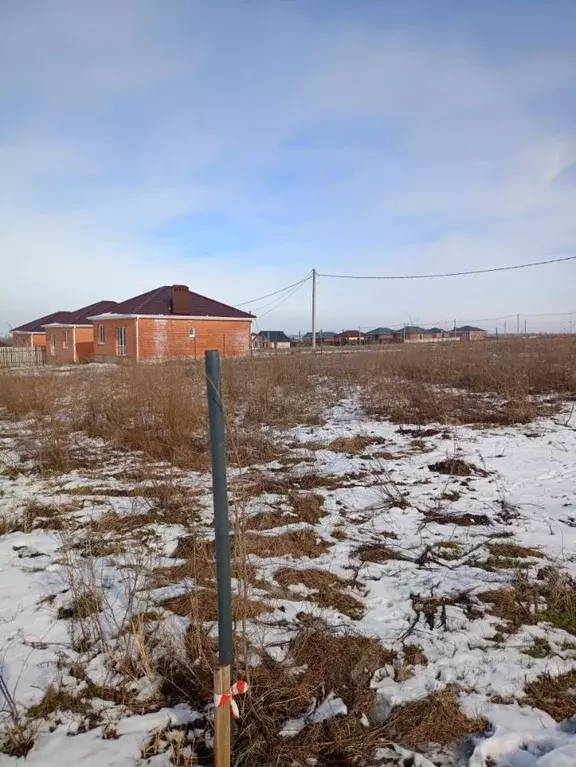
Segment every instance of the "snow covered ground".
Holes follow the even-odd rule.
[[[524,426],[500,428],[406,427],[367,418],[351,399],[333,409],[325,425],[284,431],[288,459],[231,474],[231,489],[249,496],[242,513],[252,517],[280,514],[278,526],[263,525],[256,534],[277,539],[282,533],[314,529],[318,556],[270,552],[249,558],[256,572],[249,596],[267,603],[269,611],[248,621],[248,638],[282,662],[287,640],[298,631],[298,616],[307,612],[339,630],[377,638],[394,659],[372,674],[370,683],[377,696],[370,710],[363,713],[367,724],[385,722],[392,707],[423,699],[453,685],[464,713],[471,718],[484,717],[490,725],[486,732],[453,749],[409,749],[387,744],[375,753],[374,764],[463,765],[474,767],[568,767],[576,762],[576,617],[549,609],[543,586],[553,581],[563,587],[576,577],[576,424],[568,412]],[[0,765],[98,765],[193,764],[194,744],[204,737],[203,711],[194,711],[184,699],[179,706],[162,706],[156,672],[135,674],[123,698],[110,692],[120,686],[119,655],[134,653],[124,630],[133,616],[150,612],[175,643],[183,639],[189,620],[159,604],[190,590],[190,580],[150,584],[150,571],[179,562],[170,557],[191,526],[173,515],[154,516],[158,482],[183,489],[193,501],[195,524],[210,530],[210,477],[146,463],[145,476],[137,477],[143,457],[114,452],[98,441],[83,440],[93,465],[64,474],[39,475],[23,447],[27,423],[0,422],[0,516],[6,522],[0,540],[0,652],[3,680],[21,712],[32,710],[34,744],[25,759],[0,753]],[[281,737],[289,738],[323,718],[350,715],[336,691],[329,690],[297,719],[285,722]],[[293,571],[323,570],[337,577],[341,599],[320,599],[318,589],[299,581]],[[89,704],[37,711],[50,684],[76,697],[90,690]],[[291,510],[291,492],[306,493],[321,495],[322,514],[305,522]],[[500,594],[514,582],[531,596],[508,615],[485,594]],[[548,693],[537,696],[539,679],[564,679],[560,694],[573,718],[561,720]],[[103,595],[96,605],[82,611],[70,599],[89,586]],[[276,592],[266,588],[284,568],[291,576]],[[114,533],[99,534],[108,518],[114,520]],[[116,523],[131,518],[135,525]]]

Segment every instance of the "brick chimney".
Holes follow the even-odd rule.
[[[185,285],[173,285],[171,288],[171,313],[177,315],[188,315],[190,311],[189,304],[189,288]]]

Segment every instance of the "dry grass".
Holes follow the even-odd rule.
[[[572,337],[463,344],[411,345],[393,351],[365,351],[344,355],[293,355],[256,359],[225,360],[223,365],[224,395],[227,408],[230,461],[245,464],[281,457],[283,449],[269,428],[321,423],[327,409],[352,388],[358,386],[367,409],[401,422],[509,423],[526,422],[551,406],[535,400],[532,395],[566,395],[576,392],[576,342]],[[206,469],[209,462],[203,365],[191,361],[148,365],[127,365],[93,371],[78,368],[65,377],[46,369],[41,375],[0,371],[0,407],[15,418],[32,417],[37,422],[36,449],[38,460],[46,470],[66,469],[81,459],[67,441],[70,431],[81,431],[124,449],[140,450],[154,459],[167,460],[178,466]],[[381,441],[366,434],[333,442],[330,449],[356,452]]]
[[[161,606],[181,616],[191,616],[196,620],[211,622],[217,621],[217,592],[212,589],[195,589],[193,592],[166,599],[161,602]],[[261,601],[247,598],[243,596],[233,595],[232,600],[233,617],[236,622],[242,619],[252,619],[273,609]]]
[[[410,702],[393,709],[381,729],[381,735],[392,741],[411,748],[416,748],[430,743],[445,744],[454,743],[467,735],[483,732],[487,726],[486,720],[480,717],[474,718],[467,717],[459,706],[457,689],[449,686],[423,700]]]
[[[364,608],[362,602],[344,591],[345,583],[342,579],[328,571],[313,568],[305,569],[283,568],[275,572],[274,578],[282,586],[301,584],[315,592],[307,598],[322,607],[334,609],[357,621],[364,615]]]
[[[378,563],[382,563],[393,560],[402,560],[407,558],[401,552],[385,544],[375,543],[368,543],[360,546],[354,553],[362,562]]]
[[[312,529],[303,529],[283,533],[274,536],[249,533],[245,536],[244,545],[246,554],[265,558],[286,556],[315,558],[326,552],[329,547],[326,541],[318,537]]]
[[[281,568],[275,572],[274,577],[279,584],[285,586],[302,584],[308,588],[318,590],[342,587],[345,583],[342,579],[326,570],[311,568],[300,569],[292,568]]]
[[[335,439],[326,446],[330,451],[345,453],[359,453],[365,450],[368,446],[384,444],[386,440],[375,436],[363,435],[356,435],[351,437],[339,437]]]
[[[451,476],[463,476],[480,475],[485,476],[486,472],[480,469],[476,466],[461,459],[451,458],[429,465],[429,470],[438,473],[445,474]]]
[[[426,523],[433,523],[443,525],[455,525],[467,527],[470,526],[488,526],[492,524],[490,519],[486,514],[468,513],[452,513],[440,511],[432,511],[425,514],[425,519]]]
[[[536,580],[531,581],[523,570],[518,571],[510,588],[497,589],[482,592],[479,596],[483,601],[492,604],[492,614],[507,621],[510,631],[524,624],[549,623],[556,627],[576,635],[576,584],[569,575],[554,568],[549,567],[541,569]]]
[[[573,671],[563,675],[555,677],[548,675],[544,675],[525,685],[525,692],[527,696],[526,703],[546,712],[558,722],[576,715],[576,672]]]

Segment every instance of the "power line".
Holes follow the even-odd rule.
[[[249,304],[255,303],[261,300],[277,295],[286,291],[293,287],[298,286],[302,284],[310,278],[312,272],[309,272],[307,276],[297,282],[278,290],[260,297],[244,302],[238,303],[234,306],[245,306]]]
[[[304,282],[306,282],[310,277],[300,283],[298,283],[288,295],[284,296],[278,301],[277,301],[275,306],[263,313],[258,315],[259,321],[263,317],[267,315],[275,310],[299,290],[303,287]]]
[[[383,276],[371,275],[356,275],[338,274],[318,273],[321,277],[345,279],[395,280],[418,279],[440,278],[479,274],[489,273],[513,270],[532,267],[561,262],[576,260],[576,255],[566,257],[522,264],[516,265],[447,273],[404,275]]]
[[[309,281],[310,277],[305,280],[301,281],[288,289],[288,294],[285,289],[281,295],[264,304],[252,308],[252,312],[258,316],[262,316],[262,313],[266,314],[269,307],[275,308],[276,304],[280,305],[283,301],[285,297],[288,298],[301,288],[305,284]]]

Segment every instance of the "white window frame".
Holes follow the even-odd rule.
[[[188,330],[188,337],[192,339],[195,339],[196,337],[196,329],[194,326],[190,326]]]
[[[65,329],[63,332],[63,336],[62,347],[64,349],[68,349],[68,330]]]
[[[100,345],[104,345],[106,341],[106,329],[105,325],[99,323],[98,328],[98,344]]]
[[[126,356],[127,334],[127,328],[124,326],[116,326],[116,348],[117,356]]]
[[[51,355],[55,356],[56,350],[56,333],[52,331],[50,341],[50,347]]]

